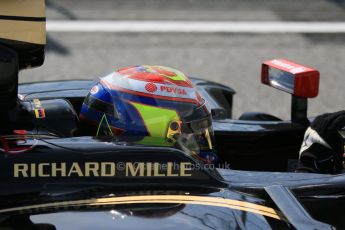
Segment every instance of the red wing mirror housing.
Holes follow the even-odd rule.
[[[272,59],[274,60],[265,61],[262,65],[262,70],[261,81],[262,83],[291,94],[298,97],[313,98],[317,96],[319,91],[319,82],[320,76],[319,72],[315,69],[290,61],[286,59]]]

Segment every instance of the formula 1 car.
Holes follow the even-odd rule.
[[[217,151],[220,158],[220,164],[228,162],[232,169],[270,171],[286,171],[294,168],[302,142],[305,129],[309,126],[309,121],[306,116],[307,109],[306,104],[308,100],[304,97],[293,96],[293,116],[291,121],[284,121],[269,114],[252,112],[241,115],[239,119],[232,119],[232,104],[235,91],[229,87],[209,81],[194,78],[193,81],[198,88],[203,98],[206,98],[213,115],[213,125],[217,147]],[[37,130],[36,134],[53,135],[57,137],[71,137],[83,134],[78,134],[78,115],[84,99],[92,87],[94,82],[90,80],[70,80],[68,81],[63,81],[32,83],[23,84],[19,85],[19,94],[22,100],[22,104],[27,103],[26,107],[32,110],[43,108],[45,114],[43,120],[37,115],[31,129]],[[305,77],[307,85],[301,82],[302,88],[310,87],[310,80]],[[313,91],[319,88],[314,86]],[[276,63],[280,60],[274,60]],[[313,74],[311,71],[307,74]]]
[[[198,79],[193,79],[203,97],[208,101],[213,118],[213,124],[221,168],[206,164],[178,148],[142,145],[133,142],[133,138],[124,136],[97,138],[78,133],[78,113],[84,98],[91,88],[92,82],[87,80],[33,83],[18,85],[18,70],[43,65],[45,38],[44,0],[12,0],[0,2],[0,68],[0,108],[1,112],[0,161],[0,229],[77,229],[94,228],[107,229],[112,228],[131,229],[140,227],[154,229],[196,229],[331,229],[344,227],[345,195],[345,175],[324,175],[287,172],[290,162],[297,159],[304,132],[310,122],[306,116],[307,98],[317,96],[319,75],[317,71],[286,60],[274,60],[263,63],[262,82],[292,94],[292,121],[283,121],[271,115],[262,113],[245,113],[237,120],[233,120],[231,114],[234,90],[224,85]],[[223,167],[228,161],[230,168]],[[277,172],[258,172],[258,170]]]

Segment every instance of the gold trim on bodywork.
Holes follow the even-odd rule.
[[[30,43],[43,45],[46,44],[46,35],[45,30],[46,24],[45,22],[35,21],[27,21],[7,20],[0,20],[0,38],[5,39],[13,40],[17,41]]]
[[[45,17],[45,4],[44,0],[0,0],[0,15],[12,16],[31,17]]]
[[[0,213],[4,213],[20,211],[23,212],[30,210],[40,210],[52,208],[72,206],[86,206],[109,205],[132,204],[155,203],[175,203],[192,204],[212,206],[221,207],[243,211],[249,212],[269,217],[280,220],[286,221],[285,217],[284,217],[275,210],[269,207],[248,202],[229,199],[218,197],[197,196],[181,195],[147,195],[145,196],[137,196],[115,197],[70,201],[58,202],[43,204],[19,207],[4,209],[0,210]]]
[[[44,0],[0,0],[0,39],[4,39],[30,43],[43,45],[46,44],[46,34],[45,11],[45,4]],[[44,20],[35,20],[38,18],[42,18]]]

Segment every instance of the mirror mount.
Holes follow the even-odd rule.
[[[272,87],[277,89],[288,93],[292,95],[291,110],[291,121],[299,124],[308,125],[309,121],[307,117],[307,109],[308,105],[307,98],[313,98],[318,95],[319,87],[319,79],[320,75],[318,71],[312,68],[304,66],[294,62],[284,59],[275,59],[264,62],[262,65],[262,69],[261,82]]]
[[[292,95],[291,110],[291,121],[295,123],[297,123],[305,125],[309,125],[310,123],[307,117],[308,102],[307,98],[303,97],[300,97]]]

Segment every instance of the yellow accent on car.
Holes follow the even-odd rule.
[[[140,196],[135,196],[113,197],[94,199],[67,201],[50,203],[10,208],[0,210],[0,213],[17,212],[15,211],[26,212],[32,210],[44,210],[52,208],[65,208],[69,206],[77,207],[78,206],[91,206],[110,205],[133,204],[139,204],[148,203],[153,204],[162,203],[187,204],[202,205],[226,208],[248,212],[280,220],[287,221],[285,217],[280,214],[279,212],[272,208],[266,206],[260,205],[253,203],[231,199],[224,198],[220,197],[198,196],[188,195],[144,195]]]

